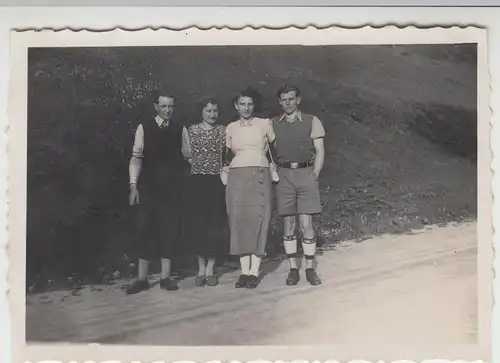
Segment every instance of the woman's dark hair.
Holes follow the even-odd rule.
[[[218,100],[214,97],[210,96],[205,96],[201,98],[198,103],[198,108],[202,110],[203,109],[209,104],[216,105],[220,108],[220,104]]]
[[[233,99],[233,103],[236,104],[239,100],[239,99],[243,97],[247,97],[252,98],[252,99],[254,103],[254,111],[259,111],[261,106],[261,101],[262,97],[258,91],[258,90],[253,87],[247,87],[245,90],[237,94]]]

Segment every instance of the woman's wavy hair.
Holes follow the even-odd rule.
[[[233,99],[233,104],[236,104],[239,100],[239,99],[243,97],[247,97],[252,98],[252,99],[254,103],[254,111],[258,113],[261,109],[262,101],[262,97],[261,95],[256,88],[249,86],[251,87],[248,87],[244,90],[236,95]]]
[[[208,104],[217,105],[220,112],[221,105],[219,101],[216,97],[210,96],[202,96],[197,103],[197,109],[201,110],[200,111],[208,105]]]

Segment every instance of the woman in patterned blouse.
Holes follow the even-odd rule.
[[[186,196],[187,210],[185,234],[187,245],[191,252],[197,256],[199,271],[195,281],[196,286],[208,285],[213,287],[219,283],[214,272],[215,259],[224,254],[226,247],[224,232],[226,230],[227,218],[225,202],[225,187],[220,180],[220,171],[222,167],[222,154],[225,143],[225,126],[217,124],[219,113],[218,102],[214,99],[210,98],[202,101],[202,121],[183,129],[182,152],[191,165],[187,197]]]

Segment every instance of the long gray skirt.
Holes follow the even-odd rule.
[[[229,218],[230,232],[230,255],[237,255],[254,254],[260,256],[265,255],[265,250],[272,209],[271,202],[272,204],[272,183],[270,177],[269,168],[258,167],[231,168],[229,175],[226,190],[226,205]]]

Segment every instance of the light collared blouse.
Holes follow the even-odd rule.
[[[266,156],[267,150],[267,142],[272,143],[275,139],[275,135],[273,129],[271,119],[255,118],[248,120],[239,119],[229,124],[226,129],[226,145],[235,155],[230,164],[230,168],[245,167],[269,167],[269,162]]]
[[[311,131],[311,139],[316,139],[325,137],[325,131],[321,121],[315,116],[313,116]],[[278,122],[283,122],[285,121],[290,123],[297,122],[303,122],[302,114],[300,110],[296,110],[295,112],[290,115],[284,114],[280,117]]]

